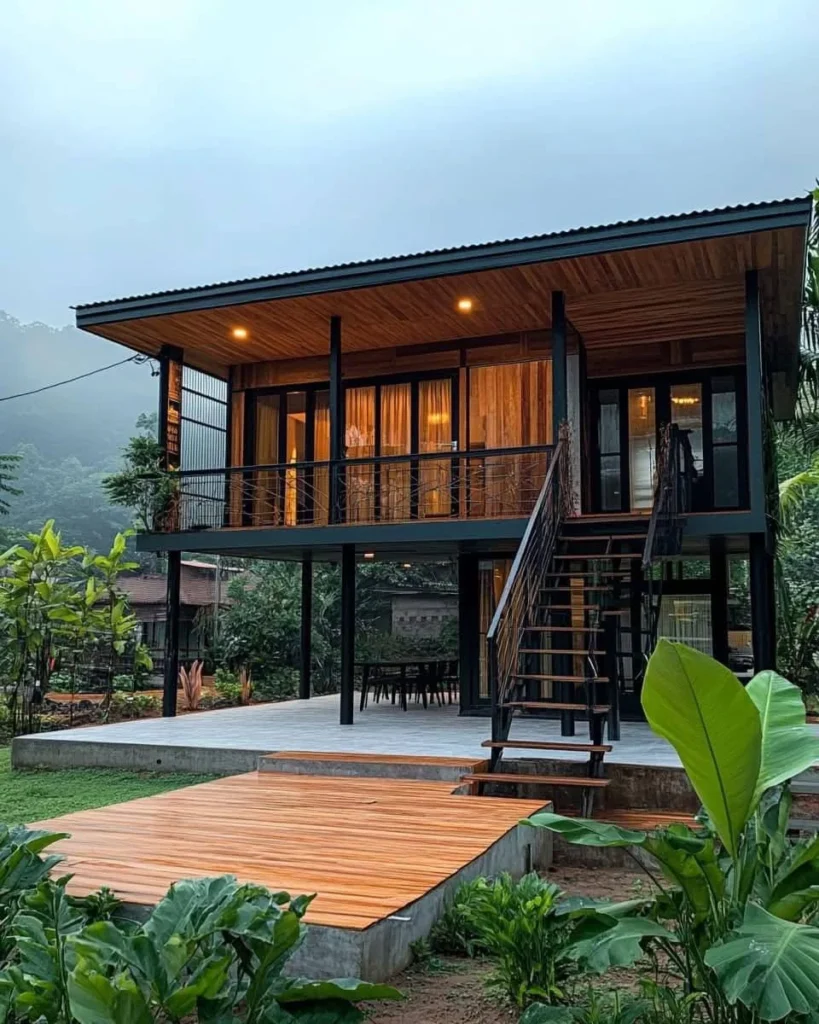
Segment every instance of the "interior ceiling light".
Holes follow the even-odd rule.
[[[457,310],[462,313],[468,313],[472,311],[473,307],[473,299],[465,297],[458,299],[456,306]]]
[[[671,400],[673,404],[678,405],[689,406],[699,404],[699,398],[692,396],[672,396]]]
[[[234,327],[231,332],[233,338],[237,340],[247,340],[249,333],[246,327]]]
[[[376,557],[375,556],[374,552],[365,552],[364,554],[364,558],[368,560],[372,560]]]

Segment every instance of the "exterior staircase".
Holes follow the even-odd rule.
[[[574,515],[566,433],[562,431],[542,489],[520,545],[487,636],[492,713],[492,737],[482,745],[490,750],[488,770],[462,777],[473,791],[482,792],[487,784],[540,785],[559,790],[580,790],[580,813],[593,815],[595,796],[610,784],[604,773],[604,759],[620,736],[620,698],[625,676],[622,661],[630,656],[632,685],[639,686],[645,662],[656,640],[662,581],[654,582],[656,564],[681,553],[685,513],[691,509],[691,487],[695,474],[688,435],[672,425],[665,429],[660,446],[654,500],[650,515]],[[518,756],[510,765],[510,752],[524,751],[529,759],[545,760],[550,752],[577,753],[583,772],[533,774]],[[515,723],[523,719],[560,719],[562,738],[542,740],[515,736]],[[633,636],[646,640],[624,653],[619,622],[630,616]],[[589,740],[574,741],[579,719],[585,720]],[[642,597],[642,572],[649,573],[646,608]],[[551,761],[550,768],[567,762],[562,758]],[[648,623],[648,636],[643,629],[644,617]]]
[[[580,516],[563,520],[537,597],[520,628],[515,663],[493,714],[493,737],[482,744],[490,751],[489,770],[464,778],[473,788],[490,783],[539,785],[580,791],[580,813],[591,816],[596,796],[610,784],[604,773],[604,758],[619,737],[618,619],[629,612],[631,564],[642,557],[647,527],[646,515],[616,522],[609,518]],[[517,738],[515,723],[532,719],[544,721],[560,719],[561,740]],[[524,759],[545,758],[556,751],[567,764],[583,763],[583,773],[532,774]],[[584,720],[589,738],[574,739],[579,718]],[[577,759],[565,759],[567,752],[579,755]]]

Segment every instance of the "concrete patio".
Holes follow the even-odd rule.
[[[489,717],[459,717],[456,706],[433,706],[427,709],[411,703],[406,713],[391,703],[370,704],[363,712],[357,712],[354,726],[339,725],[338,694],[308,699],[182,715],[173,719],[150,719],[110,725],[79,728],[14,739],[12,755],[14,767],[48,766],[55,767],[81,766],[226,773],[254,770],[260,755],[286,750],[480,758],[488,753],[480,744],[489,737]],[[680,767],[675,751],[641,722],[622,722],[622,738],[606,758],[607,763],[665,767]],[[558,721],[515,719],[512,736],[517,739],[560,740],[560,727]],[[550,752],[553,759],[580,760],[574,753]],[[585,722],[577,722],[577,740],[582,743],[587,734]]]

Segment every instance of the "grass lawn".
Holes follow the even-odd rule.
[[[11,771],[9,747],[0,748],[0,822],[9,825],[36,821],[75,811],[94,808],[160,793],[197,783],[209,781],[216,776],[187,774],[162,774],[101,769],[70,769],[54,770],[42,769]]]

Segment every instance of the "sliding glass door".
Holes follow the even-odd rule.
[[[709,374],[656,376],[649,381],[598,381],[591,390],[592,512],[649,511],[653,504],[659,435],[666,424],[675,424],[689,441],[696,475],[693,488],[694,511],[740,508],[747,500],[747,490],[744,436],[744,375],[740,369]]]

